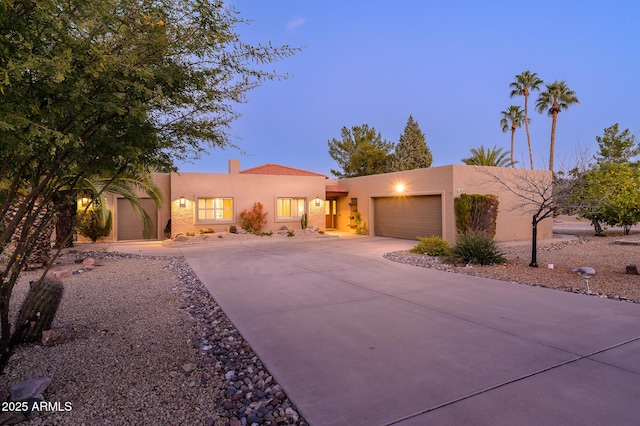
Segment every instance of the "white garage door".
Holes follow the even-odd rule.
[[[434,236],[442,236],[442,204],[440,195],[427,195],[423,196],[407,196],[374,198],[374,234],[380,236],[407,239],[417,239],[417,237]]]
[[[118,240],[140,240],[145,239],[143,232],[143,219],[138,211],[133,210],[129,201],[122,199],[117,199],[117,220]],[[153,200],[146,198],[139,199],[144,209],[151,218],[153,224],[150,235],[147,235],[147,239],[157,240],[157,210]]]

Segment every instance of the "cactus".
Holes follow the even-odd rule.
[[[47,276],[41,280],[33,283],[21,307],[12,340],[15,344],[25,342],[35,342],[40,340],[42,335],[42,331],[50,328],[62,298],[64,288],[61,280]]]
[[[308,224],[307,219],[307,214],[305,213],[303,213],[301,217],[301,229],[306,229]]]

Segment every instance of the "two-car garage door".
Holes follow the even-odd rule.
[[[379,197],[373,199],[374,211],[374,234],[380,236],[407,239],[414,239],[427,236],[442,236],[442,201],[440,195],[425,195],[417,196]]]

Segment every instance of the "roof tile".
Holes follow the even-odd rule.
[[[263,165],[240,171],[241,174],[250,174],[273,175],[280,175],[303,176],[319,176],[327,178],[327,176],[317,173],[308,171],[275,164],[266,164]]]

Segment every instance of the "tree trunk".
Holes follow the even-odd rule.
[[[530,167],[532,170],[534,169],[532,151],[530,135],[529,129],[528,110],[528,90],[527,90],[524,96],[525,100],[524,103],[525,123],[525,127],[527,136],[528,148],[530,160]]]
[[[532,220],[532,244],[531,263],[528,265],[531,267],[538,267],[537,260],[537,229],[538,219],[537,214],[534,214]]]
[[[603,228],[602,227],[598,218],[592,218],[591,221],[592,225],[594,226],[595,236],[604,236]]]
[[[510,154],[511,166],[513,168],[515,168],[514,157],[514,139],[516,128],[512,123],[511,134],[511,156]]]
[[[75,197],[71,196],[68,194],[59,194],[61,195],[54,200],[56,212],[55,231],[56,233],[55,248],[65,248],[73,246],[73,240],[72,236],[73,230],[73,225],[76,208],[75,201]]]
[[[550,147],[549,170],[553,172],[554,168],[554,162],[555,142],[555,138],[557,118],[559,112],[559,108],[556,108],[556,104],[554,104],[553,110],[552,123],[551,134]]]

